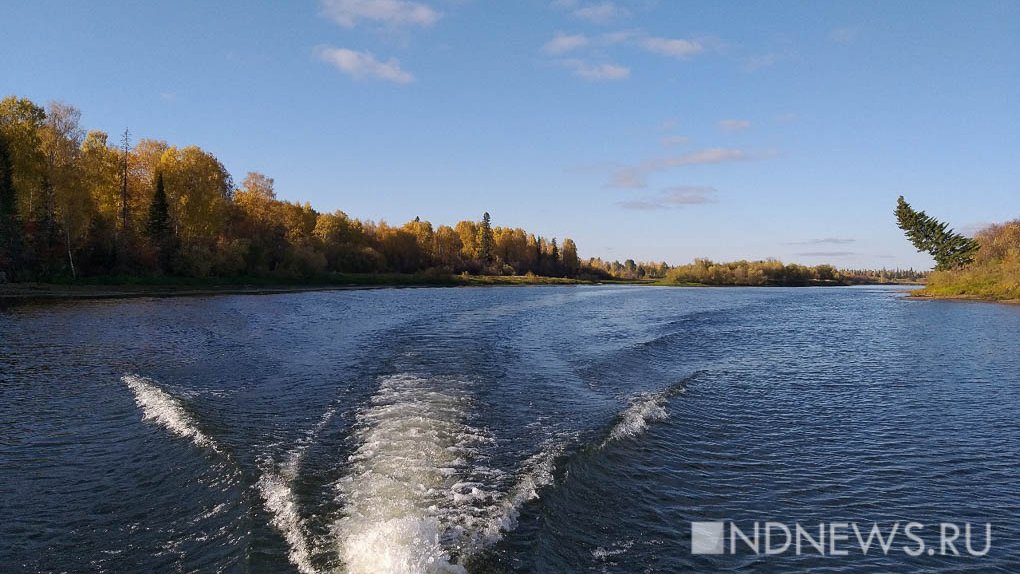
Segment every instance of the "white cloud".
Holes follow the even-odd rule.
[[[675,118],[669,118],[664,120],[658,124],[657,129],[660,131],[668,131],[674,129],[678,124],[678,120]]]
[[[702,186],[678,186],[664,189],[657,195],[636,200],[622,201],[617,204],[624,209],[647,210],[673,209],[693,205],[698,205],[716,202],[717,191],[714,187]]]
[[[665,147],[669,147],[683,145],[689,143],[689,138],[686,136],[674,135],[672,136],[666,136],[662,137],[660,141],[661,145]]]
[[[356,79],[373,78],[400,84],[408,84],[415,81],[414,76],[401,68],[399,62],[392,58],[384,62],[376,59],[374,55],[368,52],[362,52],[341,48],[333,48],[323,47],[318,50],[319,58],[329,63],[341,71]]]
[[[726,148],[710,148],[674,157],[654,159],[641,164],[643,171],[657,171],[669,168],[694,165],[715,164],[732,161],[736,161],[749,159],[750,155],[743,150]]]
[[[637,29],[628,29],[602,34],[599,40],[601,44],[609,46],[628,43],[635,39],[643,37],[644,33]]]
[[[614,64],[605,63],[601,64],[590,64],[574,60],[565,62],[573,71],[574,75],[588,80],[599,81],[611,81],[622,80],[628,78],[631,70],[627,67]]]
[[[730,119],[720,120],[718,124],[719,128],[726,131],[739,131],[747,129],[751,127],[751,122],[747,120]]]
[[[626,167],[615,170],[611,175],[608,187],[627,189],[638,189],[647,187],[645,180],[645,175],[640,169],[633,167]]]
[[[621,18],[626,17],[629,13],[627,10],[619,7],[612,2],[607,1],[578,7],[572,10],[572,14],[576,17],[597,24],[606,24]]]
[[[754,155],[739,149],[723,148],[709,148],[681,155],[648,160],[636,166],[626,166],[617,168],[610,176],[610,180],[607,184],[608,187],[625,188],[633,189],[646,187],[645,177],[650,173],[685,166],[716,164],[730,162],[750,160],[776,156],[776,152]]]
[[[580,52],[590,57],[602,57],[607,49],[619,46],[635,47],[653,53],[679,59],[684,59],[704,52],[706,47],[703,41],[672,38],[651,37],[639,29],[631,29],[592,35],[558,33],[541,48],[545,53],[556,56],[560,56],[570,53]],[[588,65],[577,59],[561,62],[574,70],[575,75],[591,79],[623,79],[629,76],[630,68],[616,64]],[[554,6],[567,6],[567,4],[554,3]]]
[[[826,238],[822,238],[786,243],[786,245],[843,245],[855,242],[855,239],[849,238],[844,238],[828,237]]]
[[[843,251],[809,251],[807,252],[802,252],[796,253],[797,256],[802,257],[820,257],[827,258],[848,257],[856,254],[855,252]]]
[[[783,56],[775,52],[769,52],[764,54],[753,56],[747,59],[744,68],[750,72],[773,66],[781,60],[783,59]]]
[[[642,38],[640,42],[641,47],[650,52],[677,58],[687,58],[704,52],[704,47],[700,42],[692,40],[655,37]]]
[[[427,27],[433,25],[441,16],[437,11],[424,4],[407,0],[321,0],[323,12],[330,18],[342,26],[352,29],[361,19],[391,26],[402,26],[406,25]]]
[[[856,30],[849,28],[838,28],[831,31],[829,35],[830,40],[836,43],[843,44],[850,44],[855,40],[856,34]]]
[[[570,35],[561,33],[557,33],[555,37],[544,45],[543,49],[546,53],[559,55],[578,49],[588,45],[589,41],[587,37],[583,35]]]

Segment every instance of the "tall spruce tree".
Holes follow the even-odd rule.
[[[162,173],[158,171],[155,183],[155,191],[146,222],[146,232],[156,248],[160,269],[165,271],[168,267],[172,249],[172,230],[167,197]]]
[[[941,222],[929,216],[923,211],[916,211],[906,202],[903,196],[899,196],[895,213],[898,225],[919,252],[927,252],[932,255],[936,262],[936,270],[945,270],[963,267],[972,262],[975,253],[979,248],[979,244],[973,239],[954,232],[947,222]]]
[[[480,226],[479,257],[485,264],[491,263],[493,258],[494,244],[494,237],[489,213],[485,212]]]

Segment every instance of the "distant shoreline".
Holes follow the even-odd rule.
[[[688,287],[744,287],[771,288],[779,285],[720,285],[685,283],[672,283],[660,280],[592,280],[534,276],[434,276],[428,275],[367,274],[345,276],[329,282],[279,283],[255,279],[248,281],[242,279],[222,280],[197,280],[182,278],[128,278],[72,284],[60,283],[16,283],[0,284],[0,308],[23,304],[114,299],[188,297],[227,295],[266,295],[326,291],[365,290],[370,289],[438,287],[537,286],[612,285],[635,285],[679,288]],[[848,286],[835,284],[811,284],[802,287]],[[888,283],[888,285],[904,285],[907,283]]]

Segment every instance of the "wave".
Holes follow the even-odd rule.
[[[288,546],[288,558],[302,574],[316,574],[316,570],[312,563],[312,546],[308,541],[304,519],[301,513],[293,487],[293,482],[297,478],[304,455],[318,434],[322,432],[336,413],[336,408],[332,407],[326,411],[317,424],[307,432],[292,450],[288,452],[283,463],[279,465],[269,462],[264,464],[264,469],[256,485],[271,516],[270,524],[281,534]]]
[[[279,474],[270,471],[263,474],[257,482],[257,487],[271,516],[270,523],[283,537],[288,546],[288,558],[302,574],[317,574],[311,562],[311,549],[304,530],[304,523],[291,485],[291,481]]]
[[[650,423],[666,420],[669,415],[665,408],[670,399],[686,391],[686,384],[697,375],[693,375],[660,391],[637,394],[630,401],[630,405],[619,413],[613,426],[600,446],[604,447],[612,442],[636,437],[642,435],[647,429]]]
[[[151,380],[137,375],[129,374],[123,376],[122,380],[134,393],[136,404],[143,410],[143,420],[150,421],[163,427],[172,433],[183,438],[189,439],[197,446],[210,449],[218,453],[222,451],[214,440],[199,430],[196,422],[188,412],[181,401],[160,388]]]
[[[336,525],[340,555],[351,574],[376,572],[446,574],[467,572],[462,564],[473,555],[499,541],[505,532],[514,529],[521,505],[538,497],[539,489],[552,482],[554,462],[561,449],[551,445],[524,461],[518,473],[509,473],[487,466],[486,447],[496,441],[489,433],[468,424],[472,401],[467,381],[403,374],[384,377],[369,406],[358,414],[355,436],[359,446],[349,458],[349,473],[337,483],[340,498],[345,504],[345,515]]]
[[[464,567],[455,564],[447,545],[468,533],[468,513],[458,513],[458,509],[469,509],[493,495],[485,483],[484,470],[473,465],[480,444],[492,439],[465,423],[470,397],[454,380],[444,380],[441,385],[422,377],[404,374],[384,377],[369,407],[358,414],[355,436],[360,445],[349,458],[350,471],[337,485],[346,507],[346,515],[337,524],[340,554],[351,574],[385,572],[400,573],[465,573]]]

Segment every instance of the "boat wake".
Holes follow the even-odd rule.
[[[281,535],[288,544],[288,558],[302,574],[316,574],[316,570],[312,563],[312,546],[309,542],[304,520],[293,488],[293,484],[299,473],[302,461],[307,450],[336,414],[337,409],[333,407],[326,411],[317,424],[310,430],[304,436],[292,450],[288,452],[283,463],[278,465],[270,460],[262,463],[263,471],[257,482],[257,487],[271,516],[271,524]]]
[[[570,444],[570,439],[549,439],[513,473],[488,466],[488,453],[497,439],[486,430],[471,425],[473,398],[469,380],[404,373],[380,377],[378,390],[358,413],[351,438],[356,447],[345,463],[346,470],[334,487],[341,510],[328,536],[312,536],[294,489],[306,453],[337,414],[334,406],[279,460],[263,458],[255,486],[270,516],[270,523],[288,545],[288,558],[301,574],[319,574],[312,557],[330,554],[339,558],[348,574],[386,573],[401,574],[466,574],[465,562],[489,548],[515,528],[523,505],[538,498],[542,489],[553,483],[556,466]],[[142,376],[125,375],[122,380],[133,392],[145,419],[201,447],[221,452],[218,443],[202,432],[181,401]],[[684,391],[685,380],[661,391],[636,395],[618,415],[600,446],[641,436],[652,422],[667,419],[666,402]]]
[[[630,401],[630,405],[618,415],[615,423],[600,446],[604,447],[613,442],[638,437],[646,431],[650,423],[666,420],[669,416],[666,410],[667,403],[676,396],[686,392],[686,384],[693,376],[668,387],[663,390],[635,395]]]
[[[134,392],[136,405],[143,410],[143,420],[148,421],[163,427],[177,436],[191,440],[197,446],[210,449],[215,452],[221,452],[220,448],[215,441],[198,429],[196,422],[187,411],[181,401],[160,388],[152,381],[144,377],[129,374],[122,377],[122,381]]]
[[[479,447],[494,440],[484,432],[464,422],[471,402],[463,381],[450,379],[438,380],[408,374],[385,376],[369,407],[358,414],[355,438],[360,445],[349,458],[350,472],[336,484],[346,515],[336,523],[340,554],[351,574],[384,572],[401,573],[464,573],[463,566],[456,564],[452,552],[465,551],[478,542],[475,520],[483,518],[487,507],[498,496],[491,482],[500,478],[500,472],[484,467]]]

